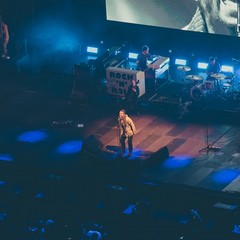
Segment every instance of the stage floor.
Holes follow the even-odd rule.
[[[238,115],[229,115],[207,114],[210,112],[201,112],[179,119],[175,108],[162,109],[148,104],[141,107],[141,114],[137,116],[131,116],[136,125],[138,133],[134,138],[134,149],[133,156],[128,160],[140,159],[143,163],[150,156],[166,145],[169,152],[169,158],[164,160],[159,159],[157,164],[152,168],[143,169],[141,178],[154,183],[166,183],[182,185],[225,192],[240,192],[240,168],[239,164],[240,156],[239,134],[240,130]],[[41,129],[46,129],[54,134],[69,135],[73,134],[77,138],[84,139],[93,134],[106,146],[113,150],[112,158],[116,157],[116,153],[119,149],[119,144],[115,127],[117,123],[117,117],[120,106],[118,102],[100,95],[94,100],[79,101],[74,102],[70,101],[71,85],[67,76],[53,76],[48,74],[29,79],[24,76],[19,76],[15,79],[8,77],[0,81],[0,108],[2,113],[0,120],[2,124],[1,149],[2,154],[7,152],[6,148],[14,151],[13,143],[6,141],[13,132]],[[36,147],[36,157],[41,149]],[[18,142],[14,143],[19,150]],[[82,127],[76,129],[77,124]],[[200,151],[209,146],[205,151]],[[42,161],[47,165],[47,160]],[[60,124],[52,124],[56,121]],[[66,89],[68,83],[70,87]]]
[[[166,218],[176,221],[174,213],[186,213],[192,207],[197,207],[205,213],[212,211],[215,204],[229,208],[237,206],[237,211],[240,195],[240,156],[239,137],[240,129],[238,115],[228,115],[208,114],[208,112],[198,112],[180,119],[175,107],[160,108],[151,104],[141,104],[141,115],[130,115],[136,125],[137,133],[134,137],[134,151],[131,157],[118,158],[118,154],[120,150],[116,129],[118,114],[121,105],[118,101],[100,94],[90,98],[82,96],[78,99],[70,100],[71,84],[69,76],[44,73],[37,76],[16,75],[16,77],[8,76],[0,80],[0,108],[1,112],[0,161],[1,204],[3,210],[9,213],[14,223],[17,215],[23,217],[28,225],[28,218],[50,214],[62,218],[61,214],[75,216],[76,208],[81,208],[87,217],[89,213],[84,209],[91,211],[92,207],[107,198],[108,202],[119,200],[118,193],[113,192],[121,186],[126,187],[137,202],[139,196],[150,199],[156,210],[164,208]],[[81,146],[89,136],[93,136],[101,142],[104,146],[100,152],[95,152],[94,144],[90,147],[93,151],[94,158],[89,161],[81,155]],[[166,159],[159,155],[150,162],[151,157],[164,147],[168,147],[169,155]],[[23,209],[30,203],[31,207],[28,216]],[[12,206],[16,206],[17,212],[12,214]],[[124,191],[120,191],[121,199],[125,196]],[[112,186],[111,190],[106,190],[105,186]],[[153,186],[154,190],[150,191],[147,186]],[[42,203],[37,196],[46,200]],[[126,197],[125,205],[131,198]],[[232,220],[235,212],[230,212]],[[214,211],[214,219],[217,219]],[[19,223],[23,221],[19,218]]]
[[[143,113],[139,116],[131,116],[137,127],[138,132],[134,139],[134,149],[133,156],[127,161],[133,161],[139,159],[140,162],[148,161],[148,157],[162,148],[167,146],[169,153],[169,159],[157,159],[152,167],[144,169],[141,177],[146,181],[158,184],[163,182],[164,183],[176,184],[212,190],[216,191],[231,192],[236,193],[240,191],[240,168],[239,164],[240,154],[240,147],[238,137],[240,130],[239,126],[220,123],[214,123],[213,121],[206,123],[183,121],[166,116],[166,113],[159,113],[157,117],[156,114]],[[114,129],[116,116],[107,118],[103,122],[96,124],[100,127],[92,132],[106,146],[119,146],[116,130]]]

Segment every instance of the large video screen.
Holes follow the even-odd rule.
[[[193,31],[233,36],[240,36],[239,18],[240,0],[118,0],[106,0],[106,6],[107,20],[129,23],[160,27]]]

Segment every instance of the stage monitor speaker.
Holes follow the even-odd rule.
[[[168,158],[169,156],[169,151],[167,147],[168,146],[163,146],[165,147],[160,148],[158,151],[151,155],[148,159],[144,161],[145,165],[150,166],[154,166],[162,162]]]
[[[72,86],[76,89],[85,89],[90,87],[91,82],[90,75],[90,71],[89,66],[85,63],[78,63],[80,64],[75,64],[73,67],[73,68],[74,86]]]
[[[101,154],[101,151],[104,146],[102,142],[98,139],[97,139],[95,135],[91,134],[93,135],[91,135],[84,140],[82,147],[82,151],[83,153],[88,155],[94,157]]]

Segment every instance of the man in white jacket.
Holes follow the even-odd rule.
[[[128,144],[129,152],[128,156],[130,156],[132,155],[133,147],[133,143],[132,145],[133,139],[133,135],[137,134],[136,133],[136,129],[135,125],[130,117],[126,114],[124,109],[121,109],[119,112],[118,122],[119,126],[120,134],[121,152],[121,155],[124,155],[126,150],[125,142],[127,138],[128,140]]]

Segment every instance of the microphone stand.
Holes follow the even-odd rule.
[[[203,148],[199,150],[199,153],[206,152],[208,153],[210,151],[217,151],[221,149],[221,148],[213,145],[219,140],[228,132],[233,128],[231,127],[224,132],[217,138],[211,143],[209,143],[209,125],[208,120],[209,122],[209,116],[205,118],[205,129],[206,133],[205,131],[206,137],[206,147]],[[205,111],[204,115],[207,116],[206,110],[207,110],[206,104],[204,107],[204,113]]]
[[[200,153],[203,152],[207,151],[208,153],[208,151],[214,149],[211,147],[213,146],[209,144],[209,132],[208,119],[205,119],[205,134],[206,138],[205,139],[206,147],[203,148],[199,150]],[[206,117],[206,106],[204,106],[204,113]]]
[[[208,136],[209,138],[208,133],[208,124],[207,127],[207,146],[202,149],[199,150],[199,152],[203,152],[207,151],[207,152],[211,150],[216,150],[214,151],[222,149],[220,147],[212,146],[219,140],[233,128],[231,127],[223,133],[216,139],[210,144],[208,144]]]
[[[212,150],[216,150],[215,151],[220,149],[220,147],[213,146],[213,144],[217,142],[221,137],[215,140],[213,143],[209,144],[209,125],[208,123],[209,117],[205,119],[205,126],[206,142],[206,147],[203,148],[199,150],[199,153],[203,152],[207,152],[207,153]],[[209,113],[206,113],[206,105],[204,108],[204,112],[205,112],[204,114],[205,116]]]

